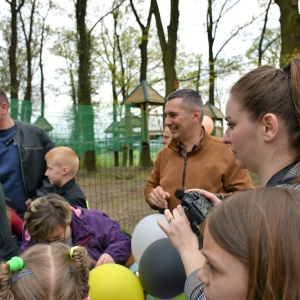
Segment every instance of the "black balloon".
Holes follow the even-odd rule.
[[[147,247],[141,257],[139,265],[139,273],[140,281],[144,290],[151,295],[158,298],[171,298],[183,293],[186,276],[183,264],[181,260],[180,256],[169,240],[168,238],[162,238],[154,242]]]

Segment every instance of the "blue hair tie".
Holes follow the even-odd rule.
[[[20,279],[24,277],[33,273],[31,270],[23,270],[19,272],[13,276],[12,281],[14,283]]]

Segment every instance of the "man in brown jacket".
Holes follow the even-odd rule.
[[[183,89],[172,92],[166,99],[165,112],[165,123],[169,128],[172,134],[172,140],[168,147],[163,147],[159,152],[156,159],[154,167],[147,182],[144,192],[147,203],[153,210],[170,208],[171,212],[181,203],[174,195],[176,189],[185,189],[198,188],[223,195],[238,191],[254,189],[248,171],[240,168],[236,164],[235,158],[231,152],[229,145],[224,144],[220,138],[209,136],[202,124],[204,109],[203,103],[200,95],[196,91],[189,89]]]

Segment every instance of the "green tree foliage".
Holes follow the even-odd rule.
[[[56,38],[51,49],[51,53],[59,57],[63,58],[66,64],[66,68],[64,67],[59,67],[57,70],[57,75],[56,79],[60,78],[61,86],[55,89],[60,93],[65,93],[70,95],[74,105],[78,104],[78,95],[77,91],[78,75],[78,62],[76,48],[76,34],[75,32],[64,27],[63,27],[58,31],[56,33]]]
[[[0,85],[3,89],[8,90],[10,89],[10,78],[9,59],[9,53],[8,53],[6,45],[8,45],[10,38],[10,24],[6,21],[8,20],[1,19],[0,21],[1,35],[1,40],[3,41],[0,45]]]
[[[261,43],[260,37],[255,38],[253,42],[253,46],[246,52],[246,56],[252,64],[256,65],[267,64],[273,65],[275,66],[279,64],[280,58],[281,39],[280,38],[280,31],[279,27],[274,29],[266,29],[264,34],[264,38]],[[259,55],[257,54],[259,47],[261,50],[261,61],[259,61]]]
[[[176,63],[176,71],[180,85],[180,88],[191,88],[195,90],[202,95],[207,94],[207,90],[206,88],[208,84],[207,77],[207,70],[204,69],[203,64],[203,55],[194,53],[188,54],[182,50],[178,52]],[[183,47],[178,47],[179,49],[183,49]]]

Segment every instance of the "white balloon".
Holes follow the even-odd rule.
[[[164,224],[168,225],[165,215],[161,214],[151,214],[142,219],[136,226],[132,234],[131,243],[132,253],[135,260],[138,264],[140,261],[140,259],[147,247],[155,241],[167,237],[167,236],[163,231],[157,224],[157,219],[160,218]]]

